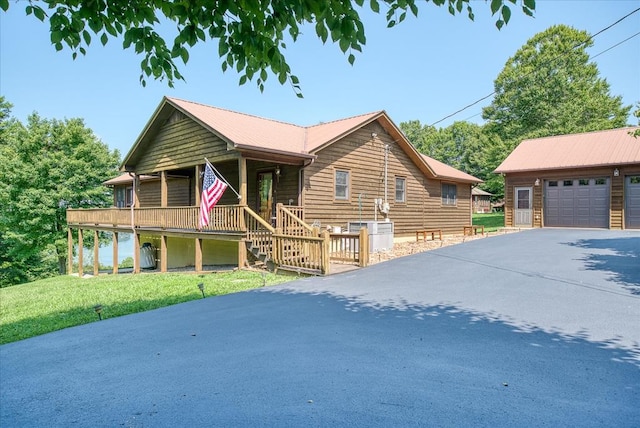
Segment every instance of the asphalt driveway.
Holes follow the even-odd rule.
[[[202,300],[72,328],[0,347],[0,426],[73,426],[112,427],[165,426],[268,427],[515,426],[637,427],[640,423],[640,232],[544,229],[491,237],[381,263],[362,270],[324,278],[309,278],[275,287]]]

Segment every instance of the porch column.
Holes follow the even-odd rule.
[[[247,250],[246,243],[245,239],[241,239],[238,243],[238,268],[241,269],[245,267],[246,262],[247,258],[246,256]]]
[[[161,247],[160,258],[161,272],[163,273],[167,272],[168,263],[167,262],[168,258],[167,251],[167,236],[165,235],[161,235]]]
[[[79,228],[78,231],[78,248],[79,246],[78,255],[78,263],[79,265],[78,270],[78,274],[81,279],[83,275],[83,232],[81,228]]]
[[[247,160],[243,157],[238,158],[239,180],[239,192],[241,197],[240,202],[241,205],[247,205]]]
[[[202,178],[203,166],[201,165],[196,165],[195,170],[195,178],[194,182],[195,186],[195,193],[194,191],[195,199],[195,205],[196,207],[200,207],[201,196],[202,184]]]
[[[113,254],[113,275],[118,274],[118,241],[119,235],[118,237],[118,232],[113,232],[112,236]]]
[[[98,276],[99,272],[99,234],[97,230],[94,230],[94,244],[93,265],[93,274],[94,276]]]
[[[167,207],[168,199],[167,175],[166,170],[162,170],[160,174],[161,182],[161,207]]]
[[[200,272],[202,272],[202,239],[200,238],[195,238],[195,271],[199,273]]]
[[[138,175],[134,173],[133,180],[133,207],[135,208],[140,208],[139,193],[140,179]]]
[[[140,236],[137,232],[132,234],[134,238],[133,241],[134,248],[133,255],[134,266],[133,269],[135,274],[140,273],[140,246],[139,241],[140,243]]]
[[[73,260],[73,233],[71,228],[68,228],[68,251],[67,258],[68,256],[67,265],[67,273],[68,275],[72,274]]]

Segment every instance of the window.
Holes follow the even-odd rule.
[[[133,187],[129,186],[129,187],[115,187],[116,203],[116,207],[120,208],[129,207],[132,205],[133,199]]]
[[[548,184],[549,187],[556,187],[558,186],[558,182],[556,181],[549,181]]]
[[[573,186],[573,180],[564,180],[563,182],[563,186]]]
[[[630,184],[640,184],[640,176],[629,176]]]
[[[442,195],[442,205],[456,205],[457,191],[457,185],[453,184],[442,183],[441,187]]]
[[[595,185],[606,185],[607,180],[605,179],[607,178],[596,178],[595,181]]]
[[[395,182],[395,202],[405,203],[406,199],[406,179],[401,177],[396,177]]]
[[[335,170],[335,200],[349,200],[349,172],[342,170]]]
[[[579,179],[579,186],[588,186],[589,184],[589,179]]]

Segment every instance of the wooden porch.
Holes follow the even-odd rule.
[[[198,228],[199,207],[108,208],[102,209],[67,209],[68,239],[68,272],[72,273],[74,240],[73,229],[78,231],[78,274],[83,275],[83,230],[92,230],[94,234],[94,275],[98,274],[99,267],[98,258],[99,246],[97,237],[99,231],[111,232],[115,241],[113,259],[113,274],[118,272],[117,242],[119,233],[132,233],[134,238],[134,274],[141,271],[139,248],[141,234],[152,235],[159,238],[159,263],[161,272],[168,272],[168,237],[175,237],[195,240],[195,251],[193,263],[195,272],[203,272],[203,240],[213,240],[237,242],[237,253],[238,267],[242,268],[249,265],[251,259],[273,270],[281,269],[316,275],[330,274],[330,263],[335,262],[366,266],[369,259],[368,235],[365,229],[357,234],[331,234],[308,225],[304,220],[304,207],[277,204],[275,217],[267,221],[246,205],[217,205],[210,211],[210,224],[203,228]]]

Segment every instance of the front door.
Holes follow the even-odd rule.
[[[532,226],[532,187],[515,187],[514,226],[525,226],[529,227]]]
[[[273,201],[273,172],[269,171],[270,172],[259,172],[257,177],[258,201],[257,199],[258,212],[261,217],[271,224],[273,219],[271,218],[275,216],[275,207]]]

